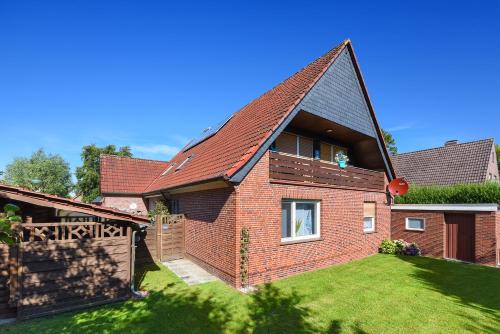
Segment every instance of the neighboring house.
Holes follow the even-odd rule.
[[[488,181],[498,181],[499,177],[498,166],[493,138],[465,143],[459,143],[455,140],[448,141],[441,147],[406,153],[391,156],[392,162],[398,177],[403,177],[412,185],[450,185],[464,183],[482,183]]]
[[[395,175],[350,41],[345,41],[241,109],[220,125],[186,146],[169,162],[145,160],[103,155],[101,159],[101,189],[104,206],[154,208],[156,201],[166,201],[172,212],[185,214],[184,255],[236,287],[241,286],[241,267],[248,270],[249,284],[256,284],[374,254],[382,240],[390,237],[390,208],[387,203],[386,185]],[[250,235],[248,264],[240,263],[240,234],[247,227]],[[350,160],[347,168],[341,170],[334,159],[338,151],[346,153]]]

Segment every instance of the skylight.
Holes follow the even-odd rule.
[[[176,171],[180,170],[192,157],[193,156],[190,156],[186,158],[176,169]]]
[[[173,164],[171,165],[165,170],[161,173],[161,176],[163,176],[167,174],[174,166],[176,164]]]
[[[186,151],[191,148],[199,144],[209,138],[215,134],[222,128],[226,125],[233,116],[235,114],[231,114],[225,121],[221,122],[214,127],[207,127],[199,137],[192,140],[186,146],[183,151]]]

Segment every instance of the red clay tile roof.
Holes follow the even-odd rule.
[[[141,224],[149,223],[148,217],[133,214],[109,208],[81,202],[71,199],[44,193],[32,191],[24,188],[0,184],[0,197],[8,198],[12,200],[22,201],[36,205],[74,211],[88,214],[109,219],[128,221]]]
[[[392,162],[398,177],[405,177],[410,184],[425,185],[449,185],[463,183],[481,183],[486,181],[486,175],[493,145],[493,139],[482,140],[458,144],[452,144],[441,147],[400,154],[391,157]]]
[[[118,193],[125,194],[138,194],[143,193],[146,188],[168,167],[168,162],[115,156],[113,155],[101,155],[100,160],[100,188],[102,194]]]
[[[233,116],[217,133],[186,151],[179,152],[170,162],[179,166],[187,157],[192,157],[181,169],[176,171],[174,166],[170,172],[163,176],[159,176],[145,189],[146,193],[207,180],[224,177],[229,177],[236,173],[265,141],[301,100],[333,62],[349,41],[345,41],[292,76],[276,86],[238,111]]]

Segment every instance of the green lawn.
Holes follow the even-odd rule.
[[[378,255],[358,261],[292,277],[263,287],[254,295],[244,295],[220,282],[215,282],[193,287],[188,287],[162,266],[154,267],[145,275],[142,286],[152,292],[146,300],[128,302],[105,306],[88,311],[69,313],[47,318],[28,321],[6,327],[0,327],[2,333],[239,333],[457,333],[464,332],[491,333],[500,331],[500,269],[449,262],[423,257],[398,257],[387,255]]]

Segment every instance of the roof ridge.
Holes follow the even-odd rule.
[[[315,64],[322,60],[331,53],[334,52],[332,56],[322,68],[320,72],[313,78],[307,87],[301,92],[290,106],[287,111],[262,140],[252,147],[240,157],[242,158],[234,164],[228,169],[221,174],[224,176],[230,177],[235,174],[238,170],[244,166],[253,155],[263,144],[288,116],[293,110],[303,99],[330,67],[344,48],[351,42],[348,38],[341,43],[332,48],[328,51],[287,78],[251,102],[256,101],[262,97],[274,91],[286,82]]]
[[[411,154],[416,153],[434,150],[444,149],[448,146],[440,146],[438,147],[428,148],[424,149],[407,152],[402,153],[398,153],[394,155],[390,156],[393,157],[397,157],[403,155]],[[476,143],[490,141],[494,142],[494,138],[485,138],[487,139],[483,139],[459,143],[449,146],[447,147],[452,147],[462,145]]]
[[[100,157],[107,156],[105,157],[110,157],[122,159],[127,159],[138,160],[154,162],[164,163],[168,163],[171,161],[169,160],[160,160],[150,159],[131,157],[121,156],[110,154],[100,154]]]

